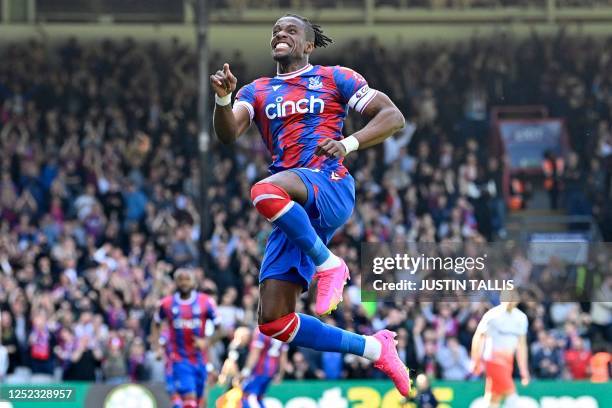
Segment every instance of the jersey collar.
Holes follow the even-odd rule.
[[[175,301],[179,304],[184,305],[188,305],[194,302],[197,294],[195,290],[194,289],[191,293],[189,298],[185,300],[181,298],[179,293],[175,293]]]
[[[284,80],[294,78],[299,76],[311,70],[314,67],[310,64],[307,64],[307,65],[300,69],[292,72],[282,74],[278,73],[277,74],[275,78]]]

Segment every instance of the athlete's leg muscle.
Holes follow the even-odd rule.
[[[292,200],[302,205],[306,204],[308,197],[308,191],[302,179],[296,174],[290,171],[283,171],[270,176],[260,182],[270,183],[280,187],[287,192]]]
[[[259,326],[262,333],[276,338],[282,341],[290,341],[299,346],[311,348],[322,351],[350,352],[363,357],[365,349],[365,337],[325,324],[316,318],[306,315],[294,313],[297,301],[302,291],[300,284],[272,279],[265,279],[260,286]]]
[[[333,256],[315,229],[302,203],[306,202],[308,193],[306,187],[298,175],[288,172],[283,172],[255,184],[251,189],[251,199],[257,211],[265,217],[286,234],[286,236],[312,260],[316,266],[324,270],[330,269],[338,266],[342,263],[337,257]]]
[[[302,286],[296,283],[273,279],[265,279],[260,286],[260,298],[258,310],[259,311],[258,318],[259,324],[263,324],[272,322],[288,314],[295,312],[297,301],[302,291]]]

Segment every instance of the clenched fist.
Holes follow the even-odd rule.
[[[219,97],[223,97],[231,93],[236,89],[237,81],[236,77],[231,73],[230,69],[229,64],[225,63],[222,70],[218,70],[215,74],[211,75],[210,78],[211,84],[215,92]]]

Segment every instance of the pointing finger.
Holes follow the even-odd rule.
[[[237,78],[235,77],[231,71],[228,71],[227,76],[230,81],[230,82],[234,83],[237,82]]]

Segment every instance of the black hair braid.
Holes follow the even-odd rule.
[[[302,21],[311,28],[314,34],[314,44],[316,48],[326,47],[334,41],[328,36],[324,34],[322,29],[320,25],[312,23],[306,18],[302,16],[294,14],[289,13],[284,16],[287,17],[293,17],[298,19]]]
[[[320,25],[310,23],[312,24],[310,24],[315,34],[315,39],[314,43],[316,48],[325,47],[334,41],[331,38],[324,34],[320,26]]]

